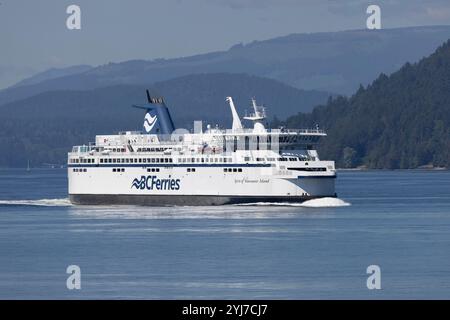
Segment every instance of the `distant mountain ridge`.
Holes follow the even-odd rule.
[[[92,69],[93,67],[89,65],[77,65],[61,68],[51,68],[42,72],[36,74],[32,76],[22,80],[10,87],[12,88],[22,86],[33,85],[47,80],[51,80],[65,76],[69,76],[82,73]]]
[[[380,73],[390,73],[396,70],[407,61],[414,62],[431,53],[437,46],[450,37],[450,25],[376,30],[357,30],[304,34],[294,34],[262,41],[256,41],[243,45],[235,45],[228,50],[174,59],[136,60],[107,64],[90,69],[84,72],[46,80],[28,85],[15,86],[0,91],[0,105],[51,90],[84,90],[115,85],[146,85],[191,74],[214,73],[244,73],[274,79],[298,88],[345,94],[353,93],[360,84],[366,85]]]
[[[73,145],[85,144],[94,140],[96,134],[115,134],[120,131],[131,130],[142,130],[143,111],[131,107],[131,105],[146,102],[145,86],[123,85],[115,86],[82,91],[66,90],[50,91],[7,104],[0,108],[0,149],[9,151],[0,153],[0,166],[24,167],[29,159],[34,166],[44,163],[65,163],[67,153]],[[250,97],[255,96],[258,102],[268,106],[269,117],[276,115],[284,118],[301,110],[305,112],[310,111],[315,105],[326,102],[329,94],[321,92],[300,90],[274,80],[241,74],[201,74],[187,76],[156,83],[150,86],[152,92],[164,96],[177,128],[191,129],[193,120],[204,120],[204,124],[217,124],[227,127],[231,126],[231,112],[228,104],[225,100],[225,96],[233,96],[237,109],[241,116],[250,108]]]

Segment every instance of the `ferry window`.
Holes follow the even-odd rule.
[[[107,159],[109,164],[110,163],[112,162],[112,159],[111,158]]]
[[[167,158],[164,159],[166,164],[167,163],[169,162],[169,159]]]
[[[100,163],[103,163],[103,159],[100,159]]]
[[[171,158],[169,158],[169,163],[172,163],[173,161],[173,159]]]
[[[195,158],[191,158],[191,161],[192,163],[195,162]]]
[[[160,158],[160,163],[164,163],[164,159],[162,158]]]
[[[116,172],[116,168],[113,168],[112,171],[115,172]]]
[[[250,141],[249,136],[245,136],[245,150],[249,150],[250,147],[248,146],[250,145],[249,141],[249,139]]]
[[[87,169],[86,168],[82,171],[87,172]]]
[[[238,172],[242,172],[242,168],[238,168]]]
[[[203,158],[201,158],[201,162],[204,163],[205,161],[205,159]]]
[[[142,163],[143,161],[143,159],[141,158],[139,158],[139,163]]]
[[[122,158],[121,161],[121,163],[125,163],[125,158]]]
[[[158,168],[156,168],[156,172],[159,172],[161,170]]]
[[[191,169],[189,168],[187,168],[187,172],[191,172]]]
[[[289,161],[296,161],[298,159],[296,158],[289,158]]]
[[[73,172],[76,172],[76,169],[74,167]]]
[[[256,158],[257,161],[264,161],[264,158]]]
[[[121,172],[125,172],[125,169],[123,168],[121,168]]]
[[[223,171],[226,172],[229,170],[226,168],[224,168]]]
[[[233,168],[233,172],[237,172],[237,169],[235,168]]]
[[[143,161],[143,163],[146,163],[146,158],[142,159]]]
[[[244,157],[244,161],[250,161],[250,157]]]
[[[196,170],[197,169],[193,168],[192,167],[191,172],[195,172]]]
[[[113,161],[111,162],[116,163],[116,159],[115,158],[111,160]]]
[[[226,163],[227,162],[227,158],[223,158],[223,162]]]

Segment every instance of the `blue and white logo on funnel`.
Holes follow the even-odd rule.
[[[157,120],[157,116],[155,115],[153,116],[152,117],[148,111],[145,116],[144,123],[144,125],[143,125],[146,132],[148,133],[152,130],[155,125]]]

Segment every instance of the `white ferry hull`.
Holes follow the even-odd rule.
[[[149,167],[126,167],[124,172],[112,172],[113,168],[96,166],[84,168],[78,172],[74,172],[74,166],[68,168],[69,184],[69,198],[72,203],[92,205],[97,204],[103,205],[112,204],[162,206],[174,205],[179,206],[202,206],[262,202],[300,202],[314,198],[335,196],[335,174],[325,173],[321,175],[300,175],[294,171],[280,171],[272,167],[251,166],[242,168],[242,172],[223,173],[223,166],[199,166],[195,168],[196,172],[187,172],[186,166],[175,166],[168,167],[159,167],[160,172],[148,172]]]

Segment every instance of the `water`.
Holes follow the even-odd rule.
[[[340,172],[337,182],[338,199],[327,199],[299,205],[263,204],[215,207],[175,207],[171,208],[71,206],[68,201],[65,170],[0,170],[0,298],[60,298],[64,299],[81,298],[209,299],[220,298],[265,299],[296,299],[305,298],[334,299],[427,298],[450,299],[450,171],[388,171]],[[81,290],[67,290],[67,265],[78,265],[81,269]],[[374,264],[381,267],[381,290],[368,290],[366,268]]]

